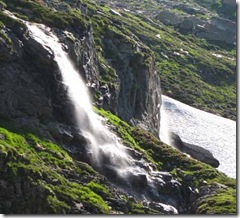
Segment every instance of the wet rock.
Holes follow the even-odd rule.
[[[47,128],[50,132],[52,136],[55,140],[59,142],[68,144],[69,143],[73,140],[73,129],[69,126],[56,122],[52,122],[47,125]]]
[[[65,45],[67,45],[68,51],[68,53],[71,59],[79,71],[82,77],[85,81],[87,83],[91,84],[95,84],[94,90],[98,89],[99,85],[99,77],[98,62],[96,54],[94,47],[93,32],[91,28],[89,31],[83,30],[81,34],[79,33],[70,32],[66,31],[60,32],[58,34],[60,38]]]
[[[152,209],[160,212],[164,214],[178,214],[178,213],[177,209],[170,205],[165,204],[151,201],[152,202],[144,202],[144,206],[145,204],[146,206],[151,208]]]
[[[137,151],[136,150],[129,147],[126,147],[125,149],[128,154],[136,160],[139,160],[143,158],[143,154]]]
[[[189,193],[190,191],[189,198],[189,202],[194,202],[199,196],[199,190],[196,188],[194,188],[188,187]]]
[[[52,65],[54,62],[54,56],[53,51],[49,48],[45,47],[36,41],[35,39],[31,38],[31,35],[29,35],[29,39],[26,39],[25,44],[26,45],[28,49],[27,52],[37,54],[38,58],[38,60],[37,60],[39,64],[47,65],[48,66],[52,66]]]
[[[79,132],[74,134],[72,139],[71,142],[71,143],[75,145],[75,144],[78,145],[84,145],[82,144],[86,145],[90,143],[88,140],[82,133]]]
[[[130,184],[131,184],[133,189],[137,190],[141,190],[141,191],[146,188],[148,183],[147,179],[146,174],[130,174],[128,180]]]
[[[182,192],[182,187],[181,183],[173,179],[172,175],[167,172],[152,172],[150,175],[151,184],[149,188],[149,190],[151,194],[150,195],[153,201],[159,201],[165,204],[168,204],[172,206],[177,209],[184,208],[184,204]]]
[[[71,214],[90,214],[90,213],[86,211],[82,203],[76,203],[76,201],[74,205],[71,209]]]
[[[160,178],[164,181],[166,182],[167,181],[171,181],[173,177],[172,176],[169,172],[164,172],[156,171],[152,171],[151,173],[151,177],[156,178]]]

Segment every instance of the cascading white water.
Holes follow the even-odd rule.
[[[62,47],[57,38],[52,32],[43,25],[33,24],[26,22],[31,36],[33,38],[47,49],[52,51],[61,72],[64,85],[66,86],[68,94],[74,105],[76,121],[79,129],[90,142],[89,144],[92,150],[92,159],[96,161],[95,163],[101,166],[103,156],[107,158],[108,168],[112,169],[133,188],[135,187],[134,181],[137,183],[141,181],[145,181],[141,191],[141,193],[135,193],[143,200],[147,200],[145,193],[152,198],[161,202],[157,203],[166,213],[172,213],[177,214],[178,212],[176,208],[168,204],[164,204],[156,186],[160,182],[161,188],[165,183],[161,178],[161,172],[152,171],[151,167],[142,159],[140,160],[134,160],[126,151],[125,147],[120,143],[118,138],[106,127],[102,124],[101,120],[102,118],[93,112],[86,87],[79,75],[68,58],[67,54],[63,51]],[[172,183],[178,185],[177,181],[171,180]],[[136,180],[130,180],[135,178]]]
[[[183,141],[188,143],[202,147],[208,150],[219,160],[220,164],[221,165],[217,168],[231,177],[236,178],[236,122],[210,113],[205,112],[187,105],[163,95],[162,97],[161,118],[161,124],[160,139],[167,144],[170,144],[170,140],[169,138],[168,131],[174,132],[180,136]]]
[[[62,48],[57,37],[48,29],[43,25],[39,25],[27,23],[28,28],[32,37],[37,41],[49,49],[50,48],[54,54],[55,60],[59,67],[62,76],[63,82],[67,90],[69,97],[74,105],[76,122],[79,129],[90,142],[90,144],[92,151],[92,157],[93,161],[97,164],[101,163],[101,158],[100,151],[107,155],[113,167],[115,167],[121,176],[126,176],[127,172],[133,170],[137,170],[137,168],[133,169],[133,159],[129,156],[125,150],[124,146],[120,143],[117,137],[104,126],[101,122],[100,118],[97,114],[93,112],[91,104],[87,90],[85,85],[80,77],[78,73],[74,68],[67,55]]]

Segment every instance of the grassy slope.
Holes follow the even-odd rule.
[[[95,208],[101,213],[106,213],[110,212],[108,207],[101,196],[96,191],[96,185],[91,184],[86,187],[77,183],[72,182],[64,175],[64,169],[72,173],[77,172],[82,176],[94,173],[89,167],[85,168],[69,156],[60,146],[56,145],[51,142],[42,140],[31,134],[16,134],[1,128],[2,137],[0,146],[1,164],[7,171],[3,178],[12,183],[20,179],[28,181],[32,185],[44,190],[43,200],[46,204],[44,210],[53,213],[68,213],[74,202],[80,201],[90,205]],[[206,180],[210,184],[218,182],[228,185],[228,190],[221,189],[219,193],[207,199],[198,206],[200,212],[212,211],[217,213],[230,212],[236,211],[235,196],[235,186],[236,180],[227,177],[209,166],[187,158],[183,155],[162,143],[150,134],[138,129],[131,127],[110,113],[101,110],[100,113],[108,117],[110,122],[116,126],[119,134],[126,145],[130,146],[143,152],[148,160],[154,163],[159,170],[167,170],[172,172],[179,180],[183,180],[185,175],[189,175],[193,178],[190,185],[200,188],[202,180]],[[185,90],[194,90],[191,82],[188,89],[183,87],[184,82],[179,75],[175,75],[181,63],[181,69],[189,69],[184,66],[189,65],[189,61],[186,57],[182,58],[171,57],[170,55],[180,44],[184,49],[193,48],[189,52],[195,53],[195,60],[197,60],[205,66],[212,66],[213,70],[219,64],[220,69],[217,73],[224,69],[224,64],[218,62],[216,58],[209,56],[207,50],[192,41],[192,39],[178,34],[169,28],[162,30],[155,29],[146,23],[140,18],[127,14],[120,18],[109,13],[109,7],[99,8],[109,15],[112,20],[120,22],[116,29],[116,24],[101,16],[96,18],[92,17],[93,25],[96,25],[96,19],[102,18],[99,21],[106,19],[107,24],[112,31],[119,32],[128,40],[134,40],[128,35],[132,32],[148,44],[154,51],[159,62],[158,66],[160,70],[163,64],[170,64],[162,74],[168,71],[172,66],[176,65],[176,69],[170,73],[169,78],[176,77],[173,83],[168,83],[170,87],[175,85],[175,82],[182,84],[182,92],[186,95],[192,97]],[[228,69],[235,68],[233,63],[226,59],[226,68],[229,73],[230,81],[223,80],[221,76],[219,80],[225,84],[218,85],[206,84],[196,72],[194,72],[196,65],[191,66],[184,78],[195,82],[201,91],[206,85],[210,91],[205,90],[210,96],[210,102],[217,101],[217,104],[221,104],[217,97],[221,97],[218,91],[226,89],[227,96],[231,102],[235,95],[231,77],[233,71]],[[43,22],[50,25],[56,25],[53,21],[56,16],[62,16],[57,12],[49,11],[44,7],[33,4],[32,10],[40,16],[43,10],[47,15],[38,20],[32,19]],[[159,51],[168,53],[172,61],[164,61],[160,56]],[[79,17],[79,24],[86,25],[78,11],[74,11],[75,16]],[[203,104],[203,98],[199,98],[199,105],[209,109],[210,104]],[[134,205],[132,212],[136,210],[145,213],[141,206]],[[65,22],[61,23],[55,27],[61,28],[65,28]],[[76,19],[70,19],[66,25],[72,24]],[[21,7],[15,10],[22,15]],[[24,212],[21,207],[17,207],[18,212]],[[156,34],[161,34],[161,39],[156,38]],[[223,200],[230,197],[230,203]],[[26,4],[32,4],[25,1],[20,1]],[[72,14],[64,14],[64,16],[72,16]],[[224,110],[216,110],[221,114]],[[176,170],[176,167],[181,169],[181,171]],[[98,33],[94,37],[99,38]],[[98,23],[100,29],[103,27]],[[55,185],[53,181],[58,181]],[[164,81],[164,75],[161,80]],[[176,33],[178,37],[174,36]],[[167,87],[164,88],[165,92]]]
[[[9,187],[17,187],[17,183],[26,184],[28,192],[16,196],[10,209],[4,203],[0,204],[0,213],[36,213],[71,213],[75,204],[83,204],[85,208],[96,213],[114,213],[114,208],[110,209],[106,200],[109,197],[113,197],[109,187],[103,184],[98,175],[90,166],[76,160],[67,153],[61,146],[50,141],[42,139],[28,132],[15,133],[4,128],[0,128],[0,164],[1,168],[0,173],[2,181],[7,181]],[[189,158],[179,152],[171,147],[166,145],[161,142],[151,134],[140,129],[130,126],[111,113],[103,110],[94,109],[100,114],[107,118],[108,122],[115,126],[117,133],[125,145],[136,149],[144,154],[146,160],[156,166],[156,170],[169,171],[176,178],[186,186],[195,187],[200,190],[205,180],[209,186],[219,183],[229,186],[227,189],[219,189],[217,193],[206,197],[204,200],[198,203],[197,208],[197,213],[234,214],[236,211],[236,180],[228,177],[210,166]],[[125,196],[128,209],[127,213],[157,213],[144,207],[141,204],[130,202]],[[5,197],[9,199],[10,194],[8,191]],[[29,198],[28,191],[34,195]],[[186,177],[192,179],[186,181]],[[38,192],[39,196],[33,194]]]
[[[170,172],[180,181],[186,186],[194,187],[201,189],[204,180],[207,182],[209,186],[219,183],[227,185],[228,189],[221,189],[216,193],[207,197],[197,205],[198,213],[232,214],[236,213],[236,180],[228,177],[214,168],[208,165],[187,157],[170,146],[164,144],[155,137],[149,133],[137,128],[129,126],[128,124],[122,121],[117,117],[109,112],[102,110],[96,110],[99,114],[107,118],[109,123],[115,126],[119,137],[123,139],[124,144],[144,153],[146,160],[151,161],[157,168],[157,170]],[[191,177],[191,180],[186,181],[185,177]]]
[[[19,181],[30,184],[30,185],[36,192],[39,188],[39,198],[27,199],[27,194],[23,193],[22,197],[26,198],[18,199],[13,203],[12,208],[2,207],[1,213],[26,213],[29,209],[31,213],[36,213],[35,209],[28,208],[27,205],[41,201],[41,205],[44,201],[45,206],[39,206],[39,213],[69,213],[70,209],[74,203],[82,202],[92,207],[97,209],[99,213],[109,213],[109,208],[103,200],[96,192],[93,181],[84,186],[70,180],[66,175],[70,174],[77,179],[82,180],[89,175],[93,175],[97,173],[89,167],[82,163],[75,161],[69,156],[67,152],[57,145],[49,141],[42,140],[29,133],[25,134],[19,134],[11,132],[3,128],[0,128],[0,133],[1,137],[0,142],[1,169],[8,173],[0,172],[2,181],[7,181],[9,186],[14,185]],[[22,202],[19,206],[20,199]]]
[[[116,27],[120,31],[127,36],[135,35],[148,46],[155,53],[157,64],[157,69],[161,79],[161,84],[163,93],[183,102],[201,109],[212,112],[231,119],[236,119],[236,63],[235,59],[236,53],[235,47],[209,42],[203,39],[195,38],[192,34],[184,35],[174,30],[172,27],[166,26],[159,22],[153,24],[142,16],[135,16],[124,11],[119,12],[124,16],[111,15],[109,7],[105,6],[97,9],[104,12],[105,16],[99,14],[91,16],[98,44],[99,40],[99,33],[98,29],[108,26]],[[181,53],[181,49],[188,52],[188,54]],[[214,56],[214,54],[221,54],[221,58]],[[180,55],[174,55],[174,51],[182,54]],[[152,7],[149,4],[145,7]]]
[[[144,21],[144,17],[134,15],[121,11],[123,16],[118,16],[111,13],[109,7],[105,6],[100,6],[86,0],[82,1],[84,6],[88,8],[88,15],[84,15],[78,10],[69,8],[67,12],[56,12],[42,5],[29,2],[25,0],[19,1],[14,0],[9,4],[9,8],[17,13],[21,16],[36,22],[42,22],[50,26],[64,29],[69,27],[74,29],[78,26],[85,30],[92,22],[94,35],[98,53],[99,61],[106,66],[105,71],[102,76],[102,82],[116,84],[116,76],[115,71],[106,60],[111,56],[104,41],[104,37],[117,37],[121,40],[137,45],[138,38],[143,42],[155,53],[157,69],[161,79],[162,93],[195,107],[232,119],[236,120],[236,65],[235,58],[236,52],[234,47],[231,48],[224,45],[217,45],[210,43],[205,40],[196,38],[191,35],[183,35],[174,30],[172,27],[167,27],[160,23],[156,24],[155,27]],[[30,8],[33,12],[33,16],[29,16],[22,8]],[[174,55],[174,52],[181,53],[180,49],[188,52],[188,54]],[[221,54],[222,58],[215,57],[213,54]],[[160,38],[156,37],[160,34]]]

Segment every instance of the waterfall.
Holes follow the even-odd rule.
[[[127,153],[124,146],[120,143],[118,138],[108,129],[102,124],[100,116],[93,112],[88,92],[84,83],[77,71],[69,59],[66,52],[62,48],[61,44],[56,36],[48,29],[43,25],[39,25],[27,23],[28,28],[30,32],[31,37],[33,38],[42,45],[53,52],[55,59],[57,63],[62,76],[63,83],[67,90],[68,95],[74,106],[76,124],[79,129],[88,140],[90,142],[89,145],[91,147],[92,159],[96,165],[100,166],[103,155],[107,156],[111,164],[111,167],[115,168],[119,175],[124,177],[130,169],[133,170],[133,163],[134,161]]]
[[[126,147],[121,144],[117,136],[114,134],[101,122],[103,118],[94,113],[89,96],[88,92],[85,85],[77,71],[73,66],[66,53],[62,48],[61,44],[56,36],[47,28],[43,25],[39,24],[33,24],[26,22],[31,37],[47,49],[52,51],[62,76],[62,81],[66,88],[68,95],[74,106],[76,123],[79,129],[88,140],[92,154],[92,158],[95,167],[99,167],[100,170],[104,163],[105,170],[110,170],[110,173],[116,173],[117,180],[121,180],[130,193],[134,194],[138,198],[143,201],[154,200],[158,204],[161,209],[167,213],[172,213],[177,214],[178,212],[176,208],[179,204],[168,202],[176,202],[168,199],[160,194],[158,186],[163,190],[165,185],[169,185],[171,180],[171,184],[175,184],[174,188],[182,186],[177,181],[172,179],[172,177],[169,173],[153,171],[151,167],[142,159],[136,160],[127,152]],[[136,190],[138,186],[139,193],[132,191],[132,189]],[[168,183],[163,180],[166,176]]]
[[[114,134],[104,125],[102,123],[103,118],[98,115],[93,111],[87,88],[86,87],[77,70],[76,70],[68,57],[67,53],[63,50],[58,38],[51,30],[51,29],[42,24],[31,23],[20,19],[15,16],[10,12],[5,9],[4,13],[13,18],[23,21],[26,25],[29,31],[29,36],[41,45],[53,55],[62,76],[62,82],[71,101],[74,107],[76,125],[79,131],[87,140],[87,146],[89,147],[93,166],[99,170],[103,167],[106,171],[105,175],[108,177],[114,176],[117,183],[120,179],[120,186],[130,194],[134,195],[139,200],[150,207],[149,204],[150,204],[162,212],[168,214],[177,214],[180,207],[182,208],[182,201],[180,195],[175,196],[170,194],[163,193],[166,188],[168,193],[170,189],[171,191],[181,193],[181,185],[178,181],[174,180],[171,174],[167,172],[154,171],[151,167],[143,158],[143,157],[135,159],[127,152],[128,149],[120,143],[120,139]]]

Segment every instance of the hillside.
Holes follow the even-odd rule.
[[[5,214],[193,214],[236,214],[236,179],[230,178],[210,165],[191,158],[159,140],[161,95],[165,94],[188,104],[236,120],[236,54],[234,41],[223,43],[222,38],[216,41],[203,39],[174,25],[164,23],[156,18],[158,11],[151,11],[168,5],[173,1],[131,1],[119,2],[59,0],[0,0],[0,147],[0,198],[5,200],[0,202],[0,213]],[[61,52],[68,55],[65,61],[76,69],[83,79],[90,94],[93,109],[101,118],[103,125],[98,129],[98,124],[89,122],[88,111],[79,120],[74,103],[69,96],[70,89],[63,80],[62,70],[57,59],[58,53],[49,45],[38,41],[28,25],[45,30],[41,33],[50,38],[54,35],[58,40],[56,44]],[[193,4],[207,9],[210,17],[218,15],[234,20],[230,6],[227,16],[220,6],[215,10],[205,2],[189,1]],[[96,155],[90,145],[94,143],[101,147],[105,139],[100,133],[108,133],[113,131],[115,141]],[[132,164],[124,177],[116,166],[125,164],[124,158]],[[116,145],[119,141],[127,153],[115,155]],[[84,102],[83,93],[78,92],[78,98]],[[86,134],[86,129],[95,130]],[[148,10],[138,14],[144,8]]]
[[[236,41],[236,31],[235,33],[236,25],[233,21],[226,21],[225,19],[231,16],[234,21],[235,6],[221,4],[221,9],[216,8],[209,3],[213,1],[188,1],[184,3],[180,3],[175,1],[139,1],[135,3],[131,1],[110,1],[99,1],[110,5],[110,7],[119,11],[122,16],[114,16],[115,20],[121,21],[120,29],[126,28],[136,35],[154,52],[156,59],[157,70],[160,76],[163,94],[195,107],[235,120],[236,116]],[[220,30],[217,25],[223,25],[222,29],[232,28],[225,32]],[[209,25],[207,30],[200,29],[201,25]],[[136,17],[130,16],[131,11]],[[215,11],[219,11],[220,17]],[[232,41],[226,41],[232,37]],[[233,36],[229,33],[233,31]]]

